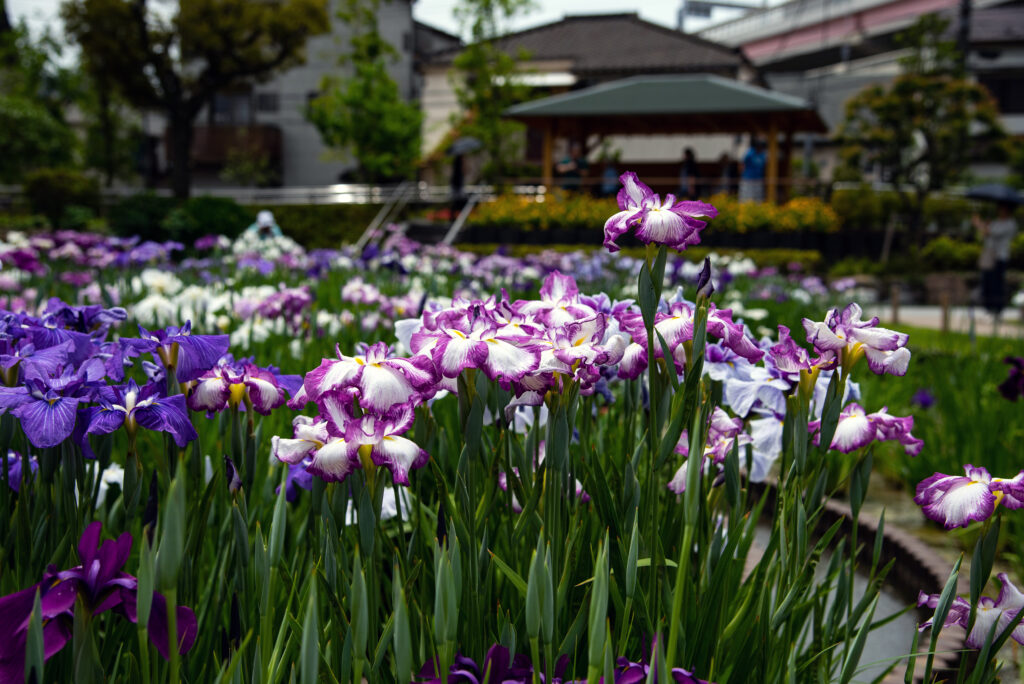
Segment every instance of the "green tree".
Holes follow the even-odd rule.
[[[4,4],[0,1],[0,129],[6,133],[0,136],[0,182],[13,183],[22,181],[25,172],[44,167],[72,164],[77,146],[75,136],[63,117],[66,106],[76,98],[79,86],[75,72],[58,64],[59,45],[48,32],[34,41],[24,22],[14,25],[10,23]]]
[[[485,180],[496,184],[508,175],[511,162],[518,156],[523,128],[521,123],[503,118],[504,111],[509,107],[527,98],[530,89],[517,80],[516,76],[520,71],[520,62],[529,55],[523,54],[511,55],[500,50],[494,42],[510,19],[527,11],[533,6],[531,0],[461,0],[456,9],[456,14],[472,41],[454,60],[456,96],[466,119],[454,122],[461,134],[478,138],[487,158],[482,172]]]
[[[347,78],[325,78],[321,88],[323,94],[310,103],[306,116],[317,128],[325,144],[333,149],[350,153],[358,163],[357,176],[363,181],[374,182],[409,178],[414,174],[420,151],[422,113],[417,104],[403,100],[398,87],[387,68],[397,60],[398,53],[379,33],[377,18],[381,0],[346,0],[337,14],[351,29],[350,52],[341,62],[352,66],[353,74]]]
[[[899,191],[903,213],[914,241],[919,244],[922,238],[924,202],[930,192],[944,187],[962,177],[973,147],[996,141],[1005,136],[999,123],[996,104],[984,87],[965,78],[955,41],[944,38],[948,21],[935,15],[926,15],[899,37],[899,42],[911,51],[901,62],[901,73],[891,84],[870,86],[853,97],[846,105],[846,115],[839,134],[845,160],[854,165],[879,164]]]
[[[134,107],[161,110],[168,120],[173,192],[178,197],[188,197],[191,181],[189,156],[196,116],[216,93],[238,85],[263,80],[277,72],[303,62],[306,39],[329,29],[325,0],[277,0],[269,3],[249,0],[179,0],[174,17],[166,18],[151,8],[148,0],[65,0],[62,13],[68,35],[77,42],[86,61],[109,76],[111,85]]]

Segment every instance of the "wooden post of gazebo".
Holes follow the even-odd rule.
[[[779,149],[778,140],[779,130],[777,120],[773,117],[769,126],[766,178],[767,189],[766,198],[769,203],[776,203],[778,199],[779,161]]]
[[[554,164],[553,159],[554,133],[549,122],[544,128],[542,154],[542,181],[548,191],[552,189],[554,185]]]

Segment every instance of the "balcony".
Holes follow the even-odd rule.
[[[282,154],[282,133],[278,127],[269,125],[208,125],[195,127],[191,149],[191,158],[194,165],[199,168],[219,168],[224,166],[232,153],[243,151],[251,155],[266,158],[273,169],[280,169]]]

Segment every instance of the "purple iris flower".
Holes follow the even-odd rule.
[[[0,681],[20,681],[24,676],[27,634],[36,592],[40,592],[45,658],[49,659],[63,648],[72,637],[76,599],[80,598],[88,611],[95,616],[110,609],[136,624],[137,578],[121,571],[130,554],[133,541],[131,534],[126,532],[116,540],[108,540],[100,544],[101,522],[93,522],[84,530],[78,545],[78,553],[81,565],[59,572],[53,565],[47,569],[41,582],[21,591],[0,598],[0,625],[5,637],[0,644]],[[166,599],[160,594],[154,592],[151,611],[147,627],[150,640],[165,659],[170,657]],[[183,654],[191,649],[197,635],[197,621],[192,609],[182,606],[176,608],[178,633],[176,639],[179,652]]]
[[[86,453],[90,452],[87,436],[91,434],[108,434],[124,426],[132,440],[139,426],[151,430],[169,433],[179,447],[183,447],[198,436],[189,418],[184,395],[166,396],[160,384],[150,382],[140,388],[131,378],[126,385],[102,386],[97,393],[98,405],[79,410],[78,428],[75,437]]]
[[[495,644],[488,651],[482,663],[478,664],[470,658],[457,654],[446,678],[439,677],[437,660],[428,661],[420,670],[417,680],[429,684],[439,684],[446,682],[461,684],[479,684],[485,681],[509,684],[532,684],[535,668],[526,655],[520,654],[513,657],[503,645]],[[616,660],[614,675],[614,684],[637,684],[647,680],[650,667],[646,662],[633,662],[623,656]],[[555,664],[549,684],[581,684],[587,679],[577,680],[565,676],[570,660],[564,653]],[[698,679],[682,668],[672,668],[670,675],[675,684],[710,684],[704,680]],[[541,681],[547,681],[543,674],[538,673]]]
[[[1014,401],[1024,395],[1024,357],[1015,357],[1007,356],[1003,361],[1010,366],[1009,375],[1005,381],[998,386],[999,391],[1007,400]]]
[[[92,333],[100,329],[105,335],[110,326],[118,324],[127,319],[127,313],[124,308],[116,307],[108,309],[97,305],[73,306],[57,298],[51,298],[47,303],[45,314],[46,320],[58,324],[62,327],[84,333]]]
[[[3,382],[9,386],[17,386],[20,382],[20,363],[30,359],[33,364],[49,373],[56,372],[57,368],[66,364],[74,346],[70,340],[47,348],[38,348],[24,337],[19,340],[11,338],[0,338],[0,368],[3,372]]]
[[[286,490],[286,499],[289,503],[293,503],[298,499],[299,493],[299,487],[308,491],[312,489],[313,473],[307,470],[308,466],[312,463],[312,459],[307,458],[297,463],[287,465],[288,469],[285,486]],[[276,488],[275,493],[279,493],[280,485]]]
[[[911,398],[911,403],[924,409],[931,408],[935,403],[936,399],[932,392],[926,388],[919,388]]]
[[[214,367],[219,359],[227,353],[229,344],[229,335],[193,335],[191,329],[191,321],[187,321],[181,328],[170,326],[163,330],[149,331],[139,325],[140,338],[123,338],[122,343],[140,353],[148,352],[156,354],[166,368],[176,369],[176,377],[179,382],[186,382],[198,379],[206,371]]]
[[[19,419],[26,435],[32,444],[40,448],[54,447],[72,435],[76,422],[76,411],[79,403],[91,401],[99,386],[98,382],[104,375],[104,365],[98,360],[90,360],[77,369],[68,367],[57,373],[51,374],[31,364],[25,368],[25,384],[18,387],[0,387],[0,410],[11,408],[13,415]]]
[[[698,217],[714,218],[718,212],[712,205],[697,201],[683,201],[677,202],[674,195],[667,195],[664,203],[650,188],[640,181],[634,172],[626,172],[620,178],[623,187],[619,192],[617,198],[620,211],[608,219],[605,225],[604,245],[611,253],[620,250],[615,241],[633,227],[637,238],[646,244],[663,244],[673,249],[681,251],[700,242],[699,233],[707,224]]]
[[[26,457],[12,450],[8,450],[7,480],[9,486],[15,493],[19,492],[23,477],[25,466],[28,465],[29,471],[28,479],[31,479],[38,470],[38,463],[35,457]]]

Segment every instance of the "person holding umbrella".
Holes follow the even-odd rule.
[[[1005,306],[1006,298],[1005,274],[1010,257],[1011,243],[1018,230],[1018,226],[1014,216],[1014,211],[1019,203],[1016,194],[997,199],[997,217],[988,221],[984,220],[977,214],[972,215],[972,223],[981,235],[983,245],[979,261],[979,267],[981,271],[981,288],[982,306],[997,318]],[[980,199],[995,199],[970,193],[967,195]]]

